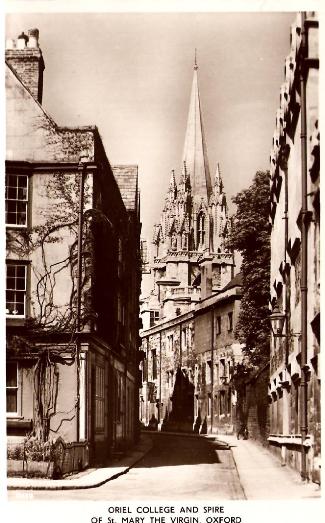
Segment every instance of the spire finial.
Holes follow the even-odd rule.
[[[195,48],[195,57],[194,70],[197,70],[198,69],[197,60],[197,48]]]

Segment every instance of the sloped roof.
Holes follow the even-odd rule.
[[[112,167],[113,173],[117,182],[123,201],[127,211],[133,211],[137,209],[138,201],[138,165],[116,165]]]
[[[70,127],[59,127],[35,98],[29,89],[24,84],[14,68],[6,62],[5,72],[6,88],[6,138],[7,159],[16,161],[63,162],[79,162],[80,152],[87,153],[91,162],[94,158],[94,134],[98,132],[96,126]]]
[[[237,286],[242,286],[242,274],[240,271],[239,273],[232,278],[232,280],[220,291],[222,292],[229,289],[233,288]]]

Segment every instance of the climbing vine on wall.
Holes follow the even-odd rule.
[[[50,419],[56,412],[59,376],[58,364],[71,365],[76,361],[76,320],[77,254],[78,216],[79,203],[78,199],[80,174],[54,173],[48,178],[43,188],[40,200],[47,203],[39,212],[40,224],[23,231],[7,230],[7,250],[10,256],[15,256],[19,259],[38,259],[31,266],[33,283],[29,306],[32,314],[26,318],[24,334],[7,337],[7,348],[10,352],[29,359],[32,364],[35,403],[34,424],[34,436],[43,441],[48,441],[50,429]],[[93,213],[89,209],[85,214],[82,242],[83,262],[81,289],[83,298],[81,323],[86,323],[91,315],[90,280],[92,269],[92,246],[93,240],[92,225]],[[60,278],[64,278],[65,289],[69,289],[63,302],[58,282]],[[53,344],[53,336],[65,334],[65,343]],[[86,208],[90,201],[89,188],[85,185],[84,207]]]

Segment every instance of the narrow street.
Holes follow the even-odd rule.
[[[152,434],[153,442],[153,448],[137,465],[124,475],[97,488],[82,490],[56,491],[38,491],[28,492],[28,497],[26,491],[12,491],[8,492],[10,500],[28,499],[45,500],[77,500],[100,501],[112,500],[116,501],[157,500],[204,500],[213,499],[232,500],[245,499],[231,452],[223,448],[215,442],[207,439],[174,435],[165,435],[161,433]]]

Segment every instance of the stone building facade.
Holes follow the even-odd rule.
[[[141,333],[143,360],[141,364],[142,376],[142,389],[140,393],[140,421],[148,427],[152,418],[156,419],[161,430],[197,432],[232,433],[236,426],[237,408],[237,398],[235,389],[231,381],[235,365],[242,360],[241,344],[235,338],[234,331],[239,311],[241,292],[241,278],[238,274],[219,293],[213,294],[198,303],[191,311],[155,324]]]
[[[15,41],[8,41],[6,52],[6,100],[7,122],[6,161],[6,227],[7,243],[6,262],[7,270],[6,309],[7,337],[7,429],[9,442],[19,442],[28,434],[35,434],[42,439],[53,439],[60,436],[67,442],[73,442],[89,447],[92,462],[105,461],[113,452],[132,444],[137,436],[138,410],[138,337],[140,280],[140,237],[138,171],[137,166],[119,166],[111,167],[98,131],[95,126],[71,128],[57,126],[41,105],[44,63],[38,40],[38,30],[31,30],[27,36],[23,34]],[[81,455],[81,466],[85,465]]]
[[[271,301],[273,313],[270,318],[278,319],[280,327],[272,331],[269,391],[270,411],[270,445],[283,461],[301,471],[302,477],[319,481],[320,449],[320,309],[320,257],[319,253],[320,231],[319,160],[320,138],[318,126],[319,91],[318,86],[319,65],[318,50],[318,19],[314,12],[299,14],[291,29],[291,50],[285,62],[285,80],[281,87],[280,106],[277,112],[271,159]]]
[[[146,425],[155,418],[164,430],[204,430],[208,420],[210,430],[214,429],[215,423],[232,426],[231,398],[226,383],[233,360],[237,357],[238,347],[233,337],[233,325],[228,331],[224,323],[218,339],[220,343],[210,337],[211,328],[211,311],[215,311],[215,318],[235,322],[239,295],[235,294],[227,302],[224,293],[230,293],[229,282],[233,293],[234,256],[226,247],[229,223],[227,202],[219,166],[217,166],[213,180],[211,178],[204,132],[198,83],[198,67],[195,63],[180,177],[178,184],[173,170],[159,223],[154,227],[153,248],[155,254],[152,265],[154,284],[150,294],[142,299],[141,307],[142,331],[142,389],[140,397],[140,418]],[[217,365],[224,366],[222,377],[216,379],[214,388],[205,380],[208,375],[213,381],[217,372]],[[210,364],[215,351],[221,363]],[[215,404],[214,415],[210,414]]]
[[[231,433],[236,430],[239,414],[237,410],[237,392],[232,381],[233,376],[236,365],[242,361],[242,346],[236,339],[234,334],[239,312],[241,296],[241,275],[237,274],[220,292],[201,301],[195,308],[194,326],[195,330],[195,342],[197,359],[194,374],[194,407],[195,419],[206,425],[207,432],[224,433]]]

